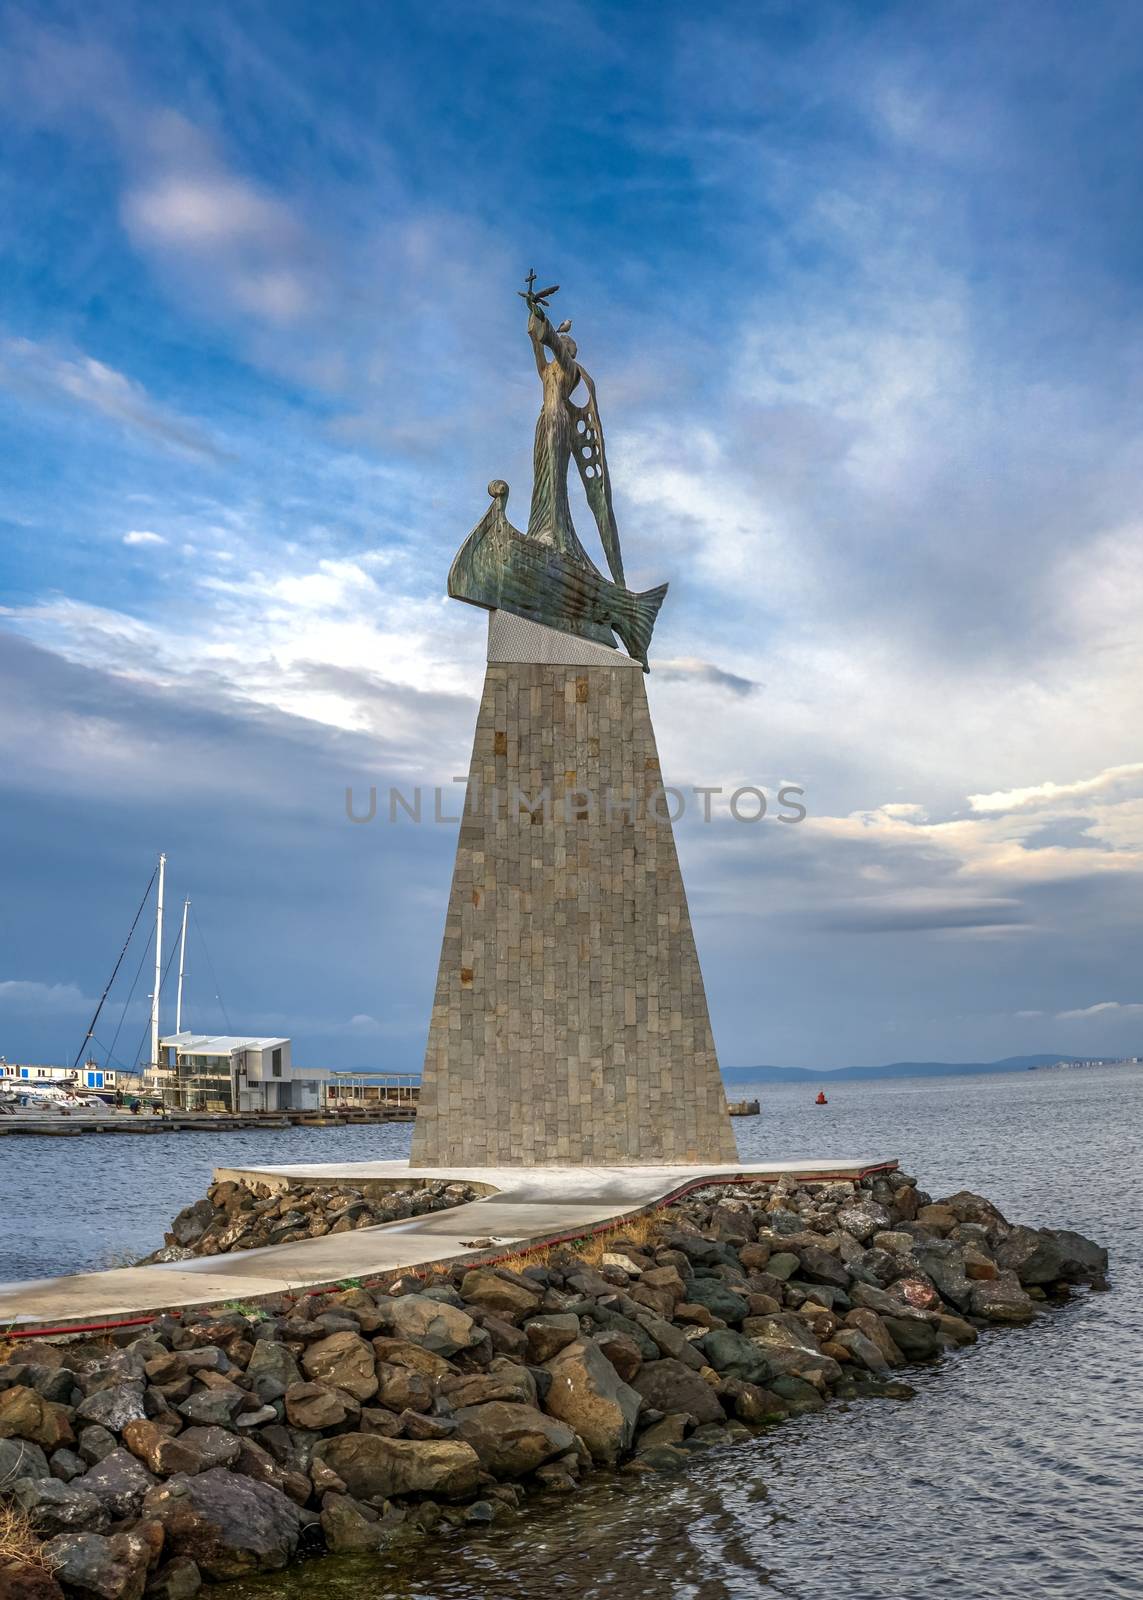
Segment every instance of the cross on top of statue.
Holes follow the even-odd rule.
[[[538,306],[546,307],[550,297],[559,290],[559,284],[554,284],[537,292],[533,289],[537,278],[534,268],[531,268],[525,280],[528,288],[524,291],[517,291],[521,298],[525,298],[530,308]]]

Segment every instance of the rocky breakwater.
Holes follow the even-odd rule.
[[[317,1551],[374,1552],[443,1527],[509,1517],[531,1492],[573,1493],[591,1471],[679,1472],[694,1449],[734,1443],[790,1416],[821,1410],[833,1397],[908,1396],[907,1369],[974,1342],[983,1329],[1031,1323],[1077,1284],[1105,1284],[1107,1252],[1074,1232],[1013,1226],[987,1200],[966,1191],[935,1202],[898,1172],[871,1181],[710,1190],[605,1235],[500,1264],[464,1264],[390,1282],[202,1316],[166,1316],[100,1345],[20,1343],[0,1368],[0,1596],[9,1599],[189,1600],[201,1584],[272,1570]]]
[[[284,1191],[266,1185],[225,1180],[212,1184],[204,1197],[180,1211],[165,1234],[165,1245],[138,1264],[170,1262],[300,1241],[380,1225],[467,1203],[479,1197],[480,1191],[469,1184],[438,1181],[403,1190],[392,1190],[370,1195],[350,1185],[300,1185]]]

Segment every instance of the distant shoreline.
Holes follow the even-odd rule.
[[[769,1066],[724,1068],[721,1075],[728,1086],[739,1087],[756,1084],[824,1084],[859,1081],[976,1076],[1022,1073],[1032,1071],[1093,1071],[1102,1069],[1143,1065],[1139,1057],[1113,1058],[1093,1058],[1045,1054],[1035,1056],[1016,1057],[990,1062],[899,1062],[876,1066],[853,1066],[829,1069]]]

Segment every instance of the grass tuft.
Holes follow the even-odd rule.
[[[0,1567],[8,1564],[50,1570],[49,1566],[43,1555],[42,1546],[33,1529],[32,1521],[27,1511],[8,1502],[0,1502]]]
[[[556,1252],[571,1251],[586,1264],[599,1266],[605,1253],[627,1247],[640,1250],[653,1249],[666,1225],[666,1218],[659,1212],[646,1212],[616,1223],[597,1233],[589,1234],[557,1246],[545,1245],[531,1249],[524,1247],[496,1260],[496,1265],[518,1272],[529,1266],[547,1266]]]

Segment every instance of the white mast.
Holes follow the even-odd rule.
[[[182,1030],[182,1008],[185,965],[185,949],[187,930],[187,921],[190,902],[189,897],[185,899],[182,920],[176,1010],[176,1018],[175,1031],[178,1035]]]
[[[151,1027],[151,1065],[156,1068],[159,1064],[159,1014],[160,990],[162,975],[162,941],[166,855],[161,852],[158,865],[158,884],[156,916],[154,988],[152,998]]]

